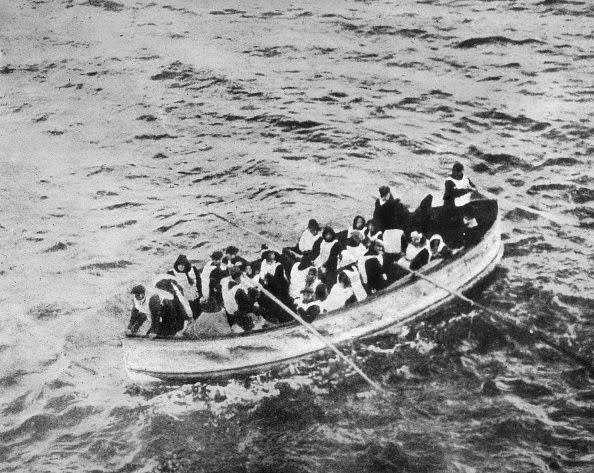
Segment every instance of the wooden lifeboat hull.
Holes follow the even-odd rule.
[[[300,325],[290,324],[271,329],[206,340],[166,339],[150,339],[143,337],[124,338],[123,345],[126,367],[130,377],[138,381],[159,380],[191,381],[200,379],[229,377],[233,375],[255,373],[278,367],[327,349],[323,343]],[[424,280],[408,276],[363,301],[329,313],[315,320],[312,325],[333,343],[338,345],[393,329],[427,316],[452,300],[452,294]],[[478,244],[459,253],[450,259],[432,263],[422,269],[423,273],[441,285],[459,291],[467,291],[491,273],[500,261],[503,251],[500,230],[500,218],[495,201],[484,201],[495,207],[495,216]]]

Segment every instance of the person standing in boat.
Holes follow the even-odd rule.
[[[225,277],[226,273],[221,267],[222,263],[223,255],[221,251],[216,251],[211,254],[211,259],[203,268],[200,276],[201,282],[201,292],[202,296],[201,301],[204,302],[208,301],[212,297],[222,306],[222,299],[220,287],[220,282],[223,277]]]
[[[191,264],[185,255],[179,255],[173,266],[172,270],[168,271],[168,274],[174,276],[177,282],[182,288],[183,294],[186,298],[191,308],[194,320],[200,315],[200,290],[201,286],[200,277],[197,268]]]
[[[410,218],[410,212],[399,199],[394,198],[389,187],[385,185],[379,188],[379,199],[376,199],[373,219],[379,231],[385,232],[386,230],[397,229],[404,231],[408,230]]]
[[[468,177],[464,175],[464,166],[459,162],[455,162],[450,175],[445,182],[445,189],[443,198],[444,206],[449,209],[456,208],[461,208],[469,203],[473,192],[476,192],[476,187]]]
[[[362,283],[366,286],[369,293],[373,293],[387,286],[387,276],[384,269],[385,255],[385,250],[382,240],[377,239],[372,245],[369,250],[357,263],[357,268],[361,277]]]
[[[322,232],[322,238],[315,243],[312,251],[312,255],[314,264],[323,275],[323,279],[328,286],[332,286],[336,282],[338,259],[341,249],[341,247],[334,231],[331,227],[326,226]]]
[[[261,263],[259,276],[262,286],[285,304],[291,304],[291,299],[289,295],[289,284],[285,276],[284,268],[277,260],[277,252],[266,248],[262,253],[263,259]],[[259,302],[263,310],[267,315],[270,314],[271,318],[276,318],[282,321],[286,321],[287,317],[286,312],[275,303],[263,294]]]

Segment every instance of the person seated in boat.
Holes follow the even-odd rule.
[[[220,251],[216,251],[211,254],[211,259],[203,268],[200,276],[201,282],[201,293],[202,295],[201,300],[206,301],[213,295],[219,304],[222,304],[222,297],[220,291],[220,282],[222,278],[226,276],[226,273],[222,266],[223,253]]]
[[[192,311],[193,318],[197,318],[200,314],[200,293],[201,283],[199,273],[196,267],[189,262],[188,258],[184,255],[179,255],[174,264],[172,270],[168,271],[168,274],[174,276],[177,282],[182,288],[183,294],[188,301]]]
[[[386,230],[398,229],[404,231],[409,228],[410,216],[410,212],[399,199],[394,198],[389,187],[385,185],[379,188],[379,199],[376,199],[373,218],[379,230],[385,233]]]
[[[446,180],[443,198],[443,207],[441,221],[442,235],[447,243],[456,247],[460,246],[464,243],[460,239],[460,227],[462,227],[463,209],[470,203],[473,192],[476,192],[476,187],[464,173],[464,167],[460,162],[455,162],[452,167],[451,173]]]
[[[173,308],[171,323],[171,325],[177,327],[177,332],[183,331],[193,319],[193,315],[191,307],[186,297],[184,296],[182,287],[178,283],[175,277],[167,273],[156,276],[153,282],[153,284],[156,290],[160,290],[170,294],[173,298],[171,303]]]
[[[309,293],[314,294],[316,289],[322,282],[318,277],[318,272],[315,267],[311,266],[306,271],[305,277],[299,287],[296,286],[294,294],[296,294],[293,300],[293,304],[295,305],[299,304],[302,299],[304,293]],[[295,291],[299,289],[298,293]]]
[[[277,260],[277,253],[272,250],[268,249],[263,252],[263,258],[260,269],[259,278],[260,284],[269,292],[286,304],[290,304],[292,300],[289,295],[289,283],[286,278],[284,268]],[[274,302],[274,308],[271,307],[271,311],[282,319],[286,319],[285,314]],[[269,305],[269,299],[264,296],[264,305]]]
[[[202,312],[199,318],[191,322],[183,333],[184,338],[195,339],[205,339],[216,338],[234,333],[229,324],[227,314],[224,308],[223,309],[212,296],[209,300],[202,304]]]
[[[305,289],[302,294],[302,296],[296,305],[296,311],[306,322],[310,323],[321,314],[326,312],[324,305],[328,297],[328,287],[323,283],[319,283],[313,291],[309,288]]]
[[[317,221],[313,218],[309,220],[307,227],[303,232],[300,237],[298,243],[295,248],[298,253],[302,254],[306,252],[311,252],[315,243],[320,237],[319,233],[320,233],[321,228]]]
[[[298,298],[305,285],[306,278],[309,270],[312,269],[315,271],[317,277],[317,271],[312,262],[310,257],[305,255],[302,259],[293,264],[290,272],[289,293],[292,299]]]
[[[130,320],[127,328],[125,332],[126,336],[135,336],[143,325],[151,316],[151,311],[149,306],[149,302],[151,295],[147,295],[147,291],[143,285],[136,285],[130,290],[133,298],[133,305],[131,311]],[[145,334],[148,335],[152,330],[152,325]]]
[[[476,187],[468,177],[464,175],[464,166],[459,162],[454,162],[450,176],[446,179],[443,199],[444,207],[450,209],[463,207],[469,203],[473,192],[476,192]]]
[[[424,234],[428,234],[432,231],[431,211],[433,199],[433,195],[429,194],[424,198],[422,200],[417,208],[412,214],[410,221],[411,227]]]
[[[430,258],[430,252],[429,243],[424,235],[416,230],[410,233],[410,241],[407,245],[403,256],[398,261],[399,266],[415,271],[428,263]]]
[[[480,241],[482,237],[482,233],[478,223],[476,219],[476,213],[474,207],[471,205],[467,205],[463,210],[463,216],[462,221],[463,225],[462,232],[462,237],[461,239],[464,247],[474,246]]]
[[[377,222],[372,219],[367,222],[366,230],[364,234],[366,238],[373,242],[378,239],[382,239],[383,232],[379,229]]]
[[[221,285],[224,305],[228,317],[228,321],[233,331],[247,331],[252,330],[255,326],[255,322],[258,321],[260,326],[263,324],[263,320],[259,315],[260,309],[256,305],[257,290],[247,288],[241,283],[242,270],[240,266],[231,266],[229,269],[229,276],[223,278]],[[236,325],[242,330],[233,327]]]
[[[239,248],[232,245],[226,248],[224,258],[223,256],[222,264],[227,268],[233,265],[237,265],[238,264],[243,265],[247,264],[247,260],[239,256]]]
[[[340,269],[354,264],[363,256],[368,252],[368,248],[364,243],[364,233],[358,230],[354,230],[348,239],[344,250],[342,250],[339,257],[338,266]]]
[[[362,282],[369,293],[373,293],[387,286],[387,276],[384,268],[385,250],[382,240],[377,239],[364,256],[357,261],[357,266]]]
[[[450,258],[453,254],[451,249],[444,242],[442,237],[438,234],[434,234],[429,240],[430,257],[430,261],[441,259],[445,259]]]
[[[347,229],[347,238],[350,238],[353,232],[354,231],[358,231],[364,234],[366,230],[366,221],[364,217],[360,215],[357,215],[353,220],[353,222],[351,226]]]
[[[350,280],[343,270],[338,274],[337,283],[333,285],[327,298],[324,303],[324,308],[328,311],[336,310],[356,301],[356,297],[353,290]]]
[[[323,279],[326,284],[330,286],[336,282],[338,258],[341,248],[335,233],[332,227],[326,226],[322,232],[322,238],[315,243],[312,251],[313,263],[320,272],[321,279]]]
[[[243,268],[241,280],[243,285],[247,288],[257,288],[259,284],[259,271],[255,272],[253,263],[247,263]]]

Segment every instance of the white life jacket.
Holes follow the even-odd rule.
[[[210,276],[212,272],[216,267],[212,262],[208,262],[204,267],[201,273],[201,287],[203,298],[208,301],[210,294]]]
[[[269,263],[265,260],[264,259],[261,263],[260,272],[259,276],[260,280],[265,281],[266,275],[269,274],[274,277],[277,268],[280,264],[279,262],[275,261],[273,263]]]
[[[454,185],[455,189],[459,190],[464,189],[473,189],[467,176],[463,176],[460,180],[453,179],[450,175],[446,180],[452,182]],[[468,192],[461,196],[454,198],[454,205],[457,207],[461,207],[469,203],[471,199],[471,194],[473,193]]]
[[[346,275],[349,279],[351,283],[352,288],[356,298],[359,302],[363,300],[367,297],[367,294],[361,283],[361,279],[359,274],[357,270],[343,270]]]
[[[360,244],[356,247],[348,246],[340,254],[338,268],[343,267],[355,263],[368,251],[364,244]]]
[[[306,277],[309,271],[310,267],[308,267],[303,270],[298,269],[300,262],[294,264],[291,270],[290,284],[289,289],[289,295],[293,298],[299,297],[301,292],[305,286]]]
[[[383,266],[383,255],[370,255],[368,256],[364,256],[358,260],[357,264],[357,268],[361,277],[362,282],[367,285],[368,279],[365,264],[368,260],[373,258],[377,258],[381,266]]]
[[[425,245],[418,247],[410,243],[407,245],[405,254],[398,262],[399,265],[409,268],[411,263],[418,254],[425,249],[431,254],[429,245],[427,241],[426,241]]]
[[[341,283],[336,283],[332,288],[328,297],[323,303],[324,308],[328,311],[336,310],[344,306],[347,300],[352,296],[353,296],[354,292],[352,287],[344,287]]]
[[[179,285],[181,286],[184,294],[189,301],[192,301],[198,298],[198,292],[196,284],[196,280],[192,277],[196,274],[192,266],[188,273],[184,272],[179,272],[174,268],[174,276]],[[191,282],[187,279],[189,275]]]
[[[402,244],[402,237],[404,233],[402,229],[388,229],[383,232],[383,238],[384,248],[386,253],[400,253]]]
[[[224,307],[228,314],[231,315],[235,314],[238,310],[238,305],[235,296],[238,290],[242,288],[242,284],[237,284],[230,288],[229,286],[234,281],[229,275],[221,280],[222,295]]]
[[[320,245],[320,252],[318,256],[314,261],[314,265],[319,268],[325,264],[328,260],[330,256],[331,251],[334,246],[338,244],[338,240],[333,240],[330,242],[323,240]]]
[[[149,301],[153,294],[145,293],[145,298],[141,301],[139,301],[135,296],[133,299],[133,304],[135,309],[139,312],[148,316],[150,316]]]
[[[300,238],[298,244],[298,248],[302,253],[306,251],[311,251],[315,242],[320,238],[319,234],[314,236],[309,229],[305,229]]]

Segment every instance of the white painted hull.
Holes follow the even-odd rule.
[[[127,370],[133,379],[192,380],[232,376],[238,374],[255,373],[283,365],[326,349],[325,345],[300,325],[290,325],[268,330],[207,340],[125,338],[123,344]],[[423,317],[452,300],[451,294],[421,279],[408,277],[362,301],[331,313],[314,321],[312,325],[336,345],[392,329]],[[436,265],[423,268],[423,273],[441,285],[459,291],[466,291],[492,272],[500,261],[503,251],[500,235],[500,220],[498,216],[479,244],[449,260]]]

